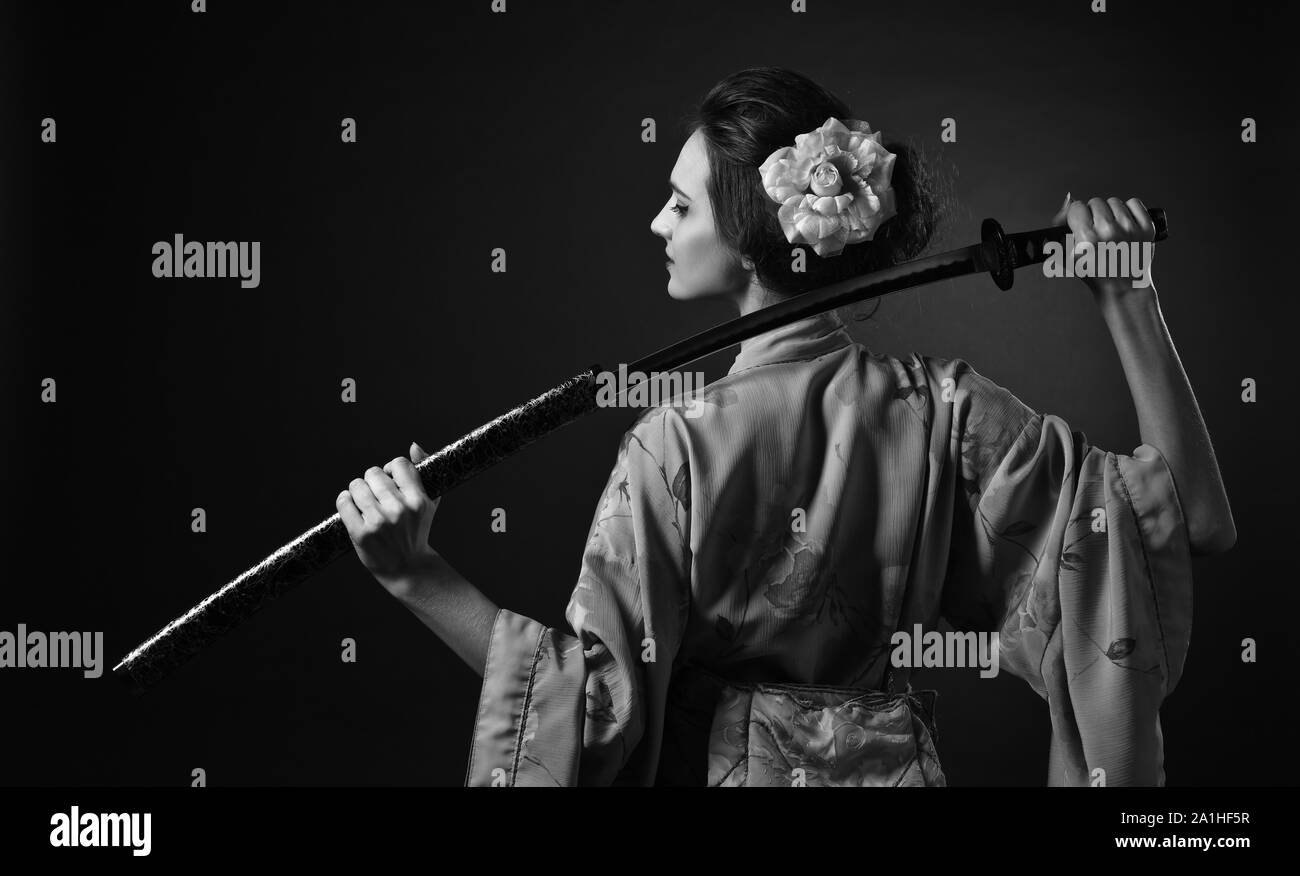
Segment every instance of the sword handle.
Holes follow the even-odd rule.
[[[1058,225],[1031,231],[1006,234],[996,219],[988,218],[982,224],[981,231],[982,243],[979,260],[1000,289],[1004,291],[1013,287],[1015,269],[1046,261],[1045,245],[1051,241],[1062,245],[1070,231],[1068,225]],[[1155,231],[1154,242],[1160,242],[1168,238],[1169,232],[1167,213],[1162,207],[1152,207],[1147,210]]]
[[[157,683],[192,656],[256,612],[271,599],[285,593],[339,557],[352,551],[351,537],[337,512],[285,545],[156,633],[124,658],[111,673],[138,694]],[[414,466],[430,496],[438,496],[483,471],[537,439],[597,407],[596,384],[601,368],[598,364],[492,420]]]

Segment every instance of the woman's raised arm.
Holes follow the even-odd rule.
[[[1145,285],[1135,285],[1132,277],[1092,277],[1084,279],[1094,296],[1117,349],[1136,408],[1143,443],[1160,450],[1170,467],[1187,522],[1189,543],[1194,554],[1220,553],[1232,547],[1236,539],[1235,525],[1208,432],[1191,387],[1164,322],[1147,259]],[[1094,198],[1087,202],[1073,200],[1057,215],[1057,222],[1066,219],[1076,240],[1095,244],[1112,241],[1148,243],[1154,239],[1154,227],[1140,199]]]

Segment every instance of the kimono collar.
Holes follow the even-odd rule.
[[[815,358],[854,343],[854,339],[836,312],[831,310],[777,328],[743,341],[739,352],[728,374],[759,365]]]

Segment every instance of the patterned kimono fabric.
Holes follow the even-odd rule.
[[[1027,682],[1046,701],[1052,728],[1047,784],[1162,785],[1164,776],[1159,707],[1181,676],[1191,631],[1191,572],[1186,527],[1170,471],[1160,451],[1144,443],[1129,456],[1099,449],[1055,415],[1039,414],[965,362],[911,354],[908,361],[867,351],[832,311],[745,340],[731,370],[694,401],[651,407],[626,430],[596,509],[562,630],[502,608],[494,623],[465,782],[471,785],[942,785],[931,691],[914,691],[890,661],[894,631],[935,630],[942,617],[956,630],[997,635],[996,664]]]

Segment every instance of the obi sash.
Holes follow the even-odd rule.
[[[942,786],[946,784],[935,747],[934,707],[937,691],[908,689],[900,693],[818,685],[734,682],[692,665],[678,670],[669,689],[664,736],[656,781],[657,785],[756,786]]]

